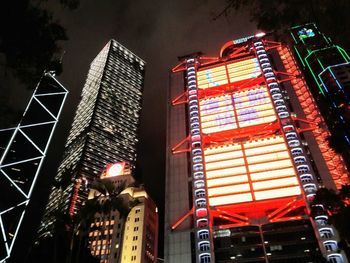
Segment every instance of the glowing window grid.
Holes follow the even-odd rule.
[[[212,68],[199,70],[197,73],[198,89],[205,89],[218,86],[224,85],[230,83],[241,81],[246,79],[250,79],[258,77],[261,73],[258,61],[256,58],[247,59],[242,61],[232,63]]]
[[[237,92],[232,95],[226,95],[209,98],[200,101],[200,111],[202,132],[207,134],[217,132],[233,129],[240,128],[272,122],[276,120],[276,116],[271,99],[270,98],[266,87],[259,87]]]
[[[300,195],[301,189],[288,150],[285,140],[283,136],[276,136],[267,138],[239,143],[204,149],[205,164],[208,193],[210,205],[214,206],[262,200]]]

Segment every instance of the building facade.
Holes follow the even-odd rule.
[[[335,189],[348,182],[348,175],[343,158],[329,147],[326,137],[330,134],[305,80],[288,46],[273,41],[270,36],[262,33],[228,42],[223,46],[218,57],[206,57],[199,53],[191,54],[180,58],[180,63],[173,70],[169,92],[167,136],[165,237],[165,262],[194,262],[198,263],[219,262],[313,262],[347,262],[345,255],[337,246],[338,237],[335,229],[331,226],[321,204],[312,204],[317,189],[322,186]]]
[[[337,45],[329,38],[319,31],[316,25],[312,23],[291,28],[290,34],[293,41],[292,45],[296,55],[296,59],[309,80],[315,83],[315,85],[310,85],[310,89],[326,122],[332,137],[331,143],[336,144],[338,151],[342,153],[343,158],[347,163],[347,168],[350,169],[350,58],[346,51],[341,47]]]
[[[0,187],[0,225],[1,229],[0,242],[0,262],[6,261],[10,256],[29,201],[42,164],[47,153],[47,150],[68,92],[56,79],[53,72],[45,72],[37,86],[17,127],[6,129],[0,129],[0,178],[1,182]]]
[[[143,88],[145,62],[115,40],[110,40],[92,62],[82,92],[81,97],[65,147],[63,159],[59,166],[55,179],[56,183],[52,189],[46,209],[39,231],[39,236],[50,234],[55,219],[52,214],[57,211],[74,215],[87,197],[89,192],[89,184],[91,180],[99,176],[107,163],[124,161],[128,162],[134,171],[136,160],[136,148],[138,140],[137,136]]]
[[[156,205],[147,193],[142,187],[132,187],[128,185],[134,181],[130,173],[126,170],[119,173],[111,173],[107,171],[101,180],[109,180],[118,187],[125,184],[125,188],[118,197],[123,201],[125,205],[132,204],[130,210],[125,214],[117,208],[105,213],[96,213],[95,217],[91,225],[91,230],[89,234],[89,244],[92,255],[100,259],[101,263],[123,262],[142,263],[152,263],[157,262],[158,230],[158,213]],[[91,190],[89,198],[97,197],[100,202],[104,202],[106,197],[99,197],[98,192]]]

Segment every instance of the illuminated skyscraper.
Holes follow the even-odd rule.
[[[173,69],[169,93],[167,149],[165,232],[165,261],[169,263],[182,262],[206,263],[211,262],[321,262],[325,258],[332,262],[347,262],[346,256],[337,247],[338,238],[335,229],[330,225],[321,204],[310,206],[317,190],[322,185],[335,189],[348,182],[348,175],[343,159],[327,145],[328,130],[292,54],[286,45],[272,41],[269,36],[262,33],[228,42],[222,47],[219,57],[205,57],[200,53],[191,54],[180,58],[180,64]]]
[[[309,81],[314,83],[314,85],[310,85],[310,89],[326,122],[332,136],[331,143],[335,143],[339,145],[339,151],[342,152],[344,158],[347,162],[348,168],[350,168],[350,58],[346,51],[341,47],[333,43],[331,39],[326,36],[319,31],[315,24],[309,24],[294,27],[289,31],[293,40],[293,49],[297,55],[296,58]]]
[[[0,226],[1,230],[0,239],[0,262],[5,262],[10,256],[23,218],[42,164],[47,153],[50,141],[57,123],[68,92],[56,79],[52,72],[45,72],[39,82],[17,127],[6,129],[0,129]]]
[[[110,40],[91,64],[74,119],[66,144],[63,159],[59,167],[55,179],[57,183],[52,189],[39,232],[41,236],[51,232],[55,218],[51,215],[56,210],[72,215],[76,212],[87,197],[89,190],[89,182],[94,178],[99,176],[107,163],[124,161],[128,162],[134,171],[136,159],[136,148],[138,140],[137,136],[144,78],[144,70],[145,62],[115,40]]]
[[[131,211],[119,211],[118,207],[103,213],[96,213],[94,220],[91,224],[91,230],[89,234],[89,244],[92,255],[100,259],[101,263],[123,262],[142,263],[153,263],[157,262],[158,228],[158,213],[156,205],[146,192],[142,187],[130,187],[129,185],[133,180],[129,169],[124,169],[124,163],[117,163],[108,167],[101,177],[101,179],[110,181],[118,187],[125,185],[125,189],[118,195],[119,201],[125,205],[131,204]],[[95,190],[90,190],[89,198],[96,198],[100,202],[106,202],[106,197],[101,195]]]

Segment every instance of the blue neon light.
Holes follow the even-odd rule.
[[[315,35],[315,34],[312,29],[302,28],[304,29],[299,30],[298,33],[299,37],[301,40],[307,38],[314,37]]]
[[[206,70],[205,76],[208,82],[213,85],[215,86],[219,86],[220,84],[214,81],[213,80],[212,78],[214,77],[212,76],[210,70]]]

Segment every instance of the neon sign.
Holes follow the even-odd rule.
[[[247,79],[257,78],[261,73],[260,67],[257,58],[250,58],[242,61],[232,63],[211,68],[202,69],[197,72],[198,88],[201,89],[205,89],[219,86],[240,81]]]
[[[125,162],[118,162],[120,163],[116,163],[107,165],[105,176],[107,177],[111,177],[124,175]]]
[[[250,126],[275,121],[276,117],[271,100],[265,87],[258,87],[260,88],[250,89],[245,91],[233,93],[233,95],[225,95],[203,100],[200,103],[200,110],[202,130],[205,133],[210,133]]]
[[[304,29],[302,29],[298,31],[298,35],[300,39],[304,39],[312,37],[316,36],[315,35],[315,34],[312,29],[302,28]]]

